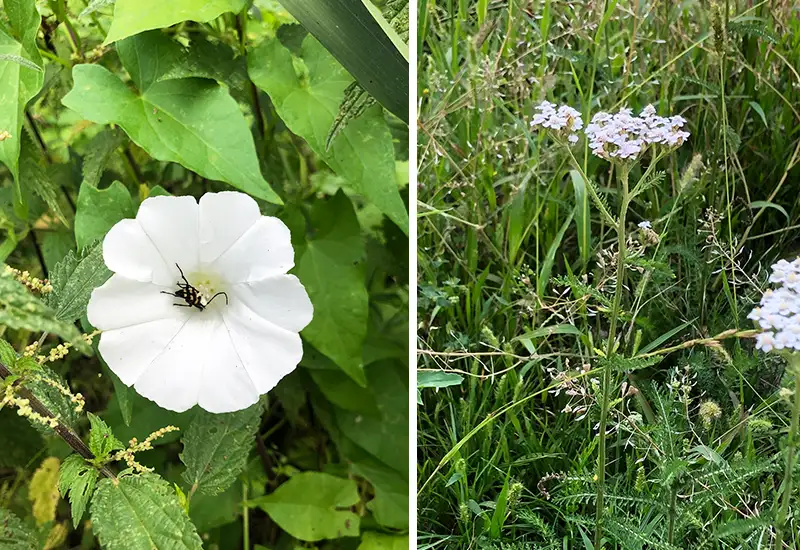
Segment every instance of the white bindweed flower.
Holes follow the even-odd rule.
[[[753,309],[748,315],[748,319],[752,320],[764,331],[756,336],[756,348],[768,352],[774,349],[779,350],[800,351],[800,257],[791,262],[781,260],[772,266],[772,273],[768,281],[782,285],[776,289],[765,291],[760,302],[760,306]]]
[[[205,410],[216,413],[236,411],[250,406],[295,368],[303,355],[299,332],[311,321],[313,309],[305,290],[297,278],[286,273],[295,265],[289,230],[278,218],[262,216],[254,199],[240,192],[207,193],[198,202],[192,197],[154,197],[144,200],[135,219],[120,220],[107,234],[102,245],[105,263],[114,274],[105,284],[93,291],[88,308],[88,320],[102,332],[98,350],[107,364],[122,381],[166,409],[182,412],[197,404]]]
[[[536,128],[541,127],[553,131],[556,136],[562,138],[566,138],[570,144],[575,144],[579,140],[576,132],[583,128],[583,121],[579,111],[566,105],[561,105],[556,110],[556,105],[547,101],[543,101],[534,108],[538,111],[534,116],[530,123],[531,128]]]

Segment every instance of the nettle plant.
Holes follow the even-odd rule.
[[[4,0],[0,21],[0,219],[5,238],[0,245],[0,476],[0,548],[100,547],[109,549],[310,547],[371,549],[408,546],[407,335],[408,323],[407,104],[408,3],[260,1],[128,0],[83,2]]]

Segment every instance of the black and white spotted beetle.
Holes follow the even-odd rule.
[[[202,311],[219,295],[224,295],[226,300],[226,306],[228,303],[228,295],[224,292],[219,292],[215,294],[206,302],[202,294],[193,286],[187,280],[179,265],[176,263],[183,282],[177,281],[178,288],[175,293],[164,291],[160,292],[166,294],[185,300],[186,304],[173,304],[174,306],[183,307],[194,307]]]

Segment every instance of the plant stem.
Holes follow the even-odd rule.
[[[788,437],[786,466],[783,484],[784,489],[780,508],[777,515],[775,550],[783,550],[784,531],[793,489],[793,476],[796,457],[796,452],[798,429],[800,422],[800,356],[794,353],[789,356],[789,363],[795,378],[794,401],[792,411],[792,417]]]
[[[94,460],[96,457],[78,435],[67,426],[59,422],[53,429],[55,433],[61,437],[74,451],[88,461]],[[17,386],[15,390],[23,399],[27,399],[32,410],[45,418],[56,418],[54,414],[48,409],[27,389],[21,386]],[[13,374],[4,363],[0,362],[0,380],[4,380]],[[101,473],[112,480],[116,480],[115,474],[108,467],[104,466],[99,469]]]
[[[618,239],[618,255],[614,301],[611,313],[606,354],[608,360],[613,356],[617,325],[617,320],[620,310],[623,285],[626,249],[626,236],[625,232],[626,214],[629,200],[628,193],[628,167],[624,165],[618,166],[621,198],[619,220],[616,228]],[[598,456],[596,475],[596,520],[594,545],[597,550],[601,548],[603,510],[604,506],[604,488],[606,464],[606,432],[611,389],[611,363],[607,361],[603,370],[600,422],[598,435],[599,439]]]
[[[668,531],[668,539],[667,541],[671,546],[674,542],[674,530],[676,511],[677,487],[673,487],[671,491],[670,500],[669,516]]]
[[[248,496],[248,481],[242,481],[242,495],[243,517],[243,546],[244,550],[250,550],[249,519],[249,509],[247,504]]]

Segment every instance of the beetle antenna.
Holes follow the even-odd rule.
[[[220,295],[224,295],[226,300],[226,305],[230,304],[229,303],[228,296],[226,292],[217,292],[206,304],[206,306],[212,302],[216,297]]]
[[[165,291],[164,292],[163,290],[159,292],[165,294],[180,298],[180,296],[171,292]]]
[[[178,264],[177,263],[175,264],[179,271],[183,280],[187,286],[191,286],[187,279],[186,278],[182,270]]]

